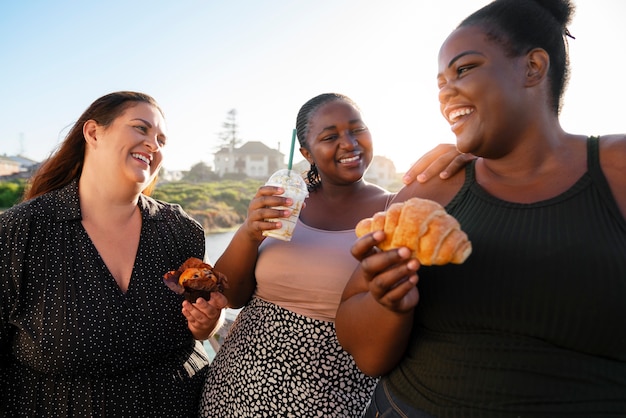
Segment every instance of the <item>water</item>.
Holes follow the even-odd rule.
[[[213,266],[215,262],[224,251],[230,242],[236,231],[234,228],[233,230],[225,232],[208,234],[205,239],[206,245],[206,251],[209,262]],[[227,309],[226,312],[226,317],[229,319],[234,320],[239,310]]]
[[[234,235],[236,229],[225,232],[208,234],[205,241],[206,243],[206,251],[208,258],[210,264],[213,265],[226,248]]]
[[[236,229],[225,232],[208,234],[205,239],[206,245],[206,251],[209,263],[213,265],[226,248],[235,233]],[[215,357],[217,346],[212,344],[207,340],[203,344],[208,355],[211,360]],[[228,323],[232,323],[239,312],[239,309],[226,309],[225,314]],[[225,337],[226,327],[221,333],[221,338]]]

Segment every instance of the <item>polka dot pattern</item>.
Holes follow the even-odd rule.
[[[1,292],[0,369],[2,416],[33,417],[47,416],[62,417],[181,417],[197,415],[198,401],[208,361],[202,345],[193,339],[181,310],[182,297],[167,288],[161,279],[164,272],[178,268],[189,256],[203,258],[205,242],[202,227],[186,215],[179,206],[163,203],[142,195],[139,201],[142,218],[141,236],[135,265],[127,293],[120,290],[81,224],[77,181],[65,187],[14,207],[0,215],[0,288]],[[187,370],[202,370],[195,374]]]
[[[337,340],[333,323],[314,319],[295,313],[255,297],[238,315],[225,341],[210,366],[201,402],[201,416],[217,418],[300,417],[331,417],[340,418],[361,417],[370,398],[377,379],[367,377],[359,371],[350,355],[342,349]]]

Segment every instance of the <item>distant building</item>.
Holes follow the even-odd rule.
[[[162,169],[159,172],[159,180],[165,182],[180,181],[184,177],[184,173],[182,171],[178,170],[168,170],[164,168],[160,168]]]
[[[292,170],[304,176],[306,176],[306,175],[310,169],[310,165],[306,159],[305,159],[298,162],[294,162],[292,166]]]
[[[384,188],[388,188],[392,184],[397,181],[397,174],[395,164],[388,158],[381,156],[374,156],[371,164],[364,176],[364,177],[368,182],[376,184]]]
[[[6,176],[21,172],[21,167],[20,163],[8,157],[4,156],[0,156],[0,176]]]
[[[40,163],[31,159],[19,155],[17,156],[4,156],[0,156],[0,177],[21,178],[27,178],[31,176],[34,171],[39,165]]]
[[[238,148],[228,147],[224,147],[214,154],[214,161],[215,171],[221,178],[226,174],[241,174],[253,178],[268,178],[272,173],[281,168],[285,168],[284,158],[284,154],[275,149],[271,149],[260,141],[249,141]]]

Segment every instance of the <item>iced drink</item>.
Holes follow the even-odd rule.
[[[289,197],[294,201],[291,207],[276,207],[276,209],[290,209],[292,214],[287,218],[268,219],[268,221],[280,221],[282,225],[280,229],[267,230],[263,232],[264,236],[272,237],[286,241],[290,241],[292,237],[295,227],[298,221],[299,214],[305,199],[308,195],[307,185],[301,175],[292,170],[283,169],[274,173],[267,181],[265,185],[275,186],[283,188],[285,192],[280,196]]]

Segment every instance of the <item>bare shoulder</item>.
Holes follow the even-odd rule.
[[[383,198],[389,195],[395,195],[395,193],[391,192],[384,188],[378,185],[371,183],[366,183],[366,187],[367,193],[371,196],[373,196],[379,198]]]
[[[609,135],[600,137],[600,163],[604,174],[608,182],[612,192],[625,218],[626,218],[626,134],[618,134],[614,135]]]
[[[613,134],[611,135],[600,136],[600,149],[604,151],[614,152],[622,154],[619,155],[626,155],[626,134]]]
[[[608,171],[608,175],[612,174],[611,172],[615,170],[624,177],[624,170],[626,170],[626,134],[616,134],[612,135],[608,135],[600,137],[600,160],[604,171]]]

